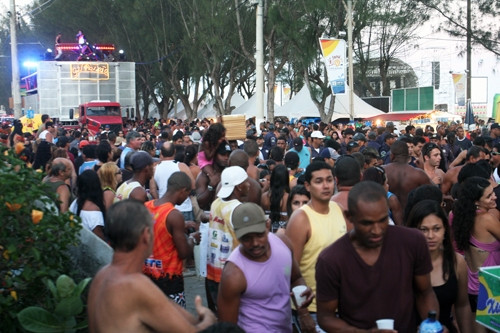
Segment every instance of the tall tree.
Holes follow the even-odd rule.
[[[500,13],[500,1],[496,0],[471,0],[471,36],[473,45],[479,45],[500,57],[500,44],[498,41],[500,38],[500,24],[498,20]],[[467,37],[467,13],[464,1],[452,0],[419,0],[417,1],[438,13],[445,19],[440,25],[438,30],[444,31],[455,37]]]
[[[368,74],[376,63],[380,77],[382,96],[390,96],[390,86],[388,73],[391,63],[403,46],[416,37],[414,33],[415,29],[429,19],[428,10],[413,0],[356,0],[354,39],[355,43],[354,48],[357,62],[356,81],[360,83],[359,91],[368,91],[375,96],[380,95],[370,84]]]

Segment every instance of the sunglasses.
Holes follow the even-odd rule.
[[[437,148],[438,150],[439,148],[436,144],[432,143],[430,144],[428,144],[426,148],[423,152],[424,155],[428,155],[432,150]]]
[[[494,156],[500,155],[500,152],[496,152],[492,151],[489,153]]]

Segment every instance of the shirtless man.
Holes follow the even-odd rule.
[[[430,142],[432,143],[427,143],[423,146],[422,150],[422,154],[424,159],[424,170],[427,175],[431,179],[432,183],[440,187],[444,178],[445,172],[439,168],[441,157],[441,150],[437,144]]]
[[[356,184],[360,182],[361,178],[361,169],[359,164],[355,158],[352,158],[347,155],[345,155],[338,159],[334,167],[335,181],[337,185],[337,193],[332,196],[331,200],[337,203],[341,208],[344,214],[344,218],[348,221],[346,217],[347,210],[348,206],[348,197],[350,189]],[[353,227],[352,223],[351,223],[346,223],[348,233]]]
[[[239,166],[243,168],[247,173],[249,177],[248,179],[250,186],[250,190],[247,197],[246,202],[252,202],[260,205],[261,200],[262,188],[261,184],[256,180],[252,178],[249,172],[249,160],[248,155],[245,151],[240,149],[236,149],[230,154],[228,162],[228,166]]]
[[[167,298],[163,293],[147,276],[142,273],[142,269],[145,259],[152,253],[153,241],[153,222],[150,214],[142,203],[132,200],[124,200],[112,206],[107,214],[105,233],[114,251],[112,262],[100,270],[94,278],[90,287],[87,305],[89,328],[89,332],[148,332],[152,331],[173,332],[196,332],[202,330],[215,323],[216,319],[212,312],[201,304],[201,298],[197,295],[195,302],[198,319]]]
[[[470,163],[475,163],[481,160],[486,158],[486,154],[483,147],[478,146],[473,146],[468,149],[465,158],[465,164],[460,165],[454,167],[449,169],[444,176],[443,182],[441,188],[442,193],[446,196],[451,190],[454,184],[458,183],[458,175],[460,171],[464,165]]]
[[[406,206],[408,193],[418,186],[431,183],[431,181],[427,175],[423,170],[413,167],[408,164],[409,159],[408,148],[407,144],[402,141],[396,141],[391,147],[391,163],[384,166],[391,191],[398,197],[401,203],[401,207],[403,211]]]

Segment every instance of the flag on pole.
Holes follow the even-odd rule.
[[[346,59],[346,44],[344,40],[340,39],[333,39],[319,38],[322,53],[326,67],[329,81],[333,94],[345,94],[346,90],[346,77],[345,73]]]
[[[468,99],[466,104],[466,108],[465,119],[464,124],[466,125],[466,129],[470,131],[474,130],[475,128],[474,114],[473,111],[470,99]]]

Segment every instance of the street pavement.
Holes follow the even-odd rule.
[[[186,302],[186,309],[193,315],[197,316],[194,304],[194,299],[196,295],[200,295],[202,298],[204,306],[207,306],[206,296],[204,282],[204,278],[197,276],[193,269],[188,271],[184,273],[184,286]]]

